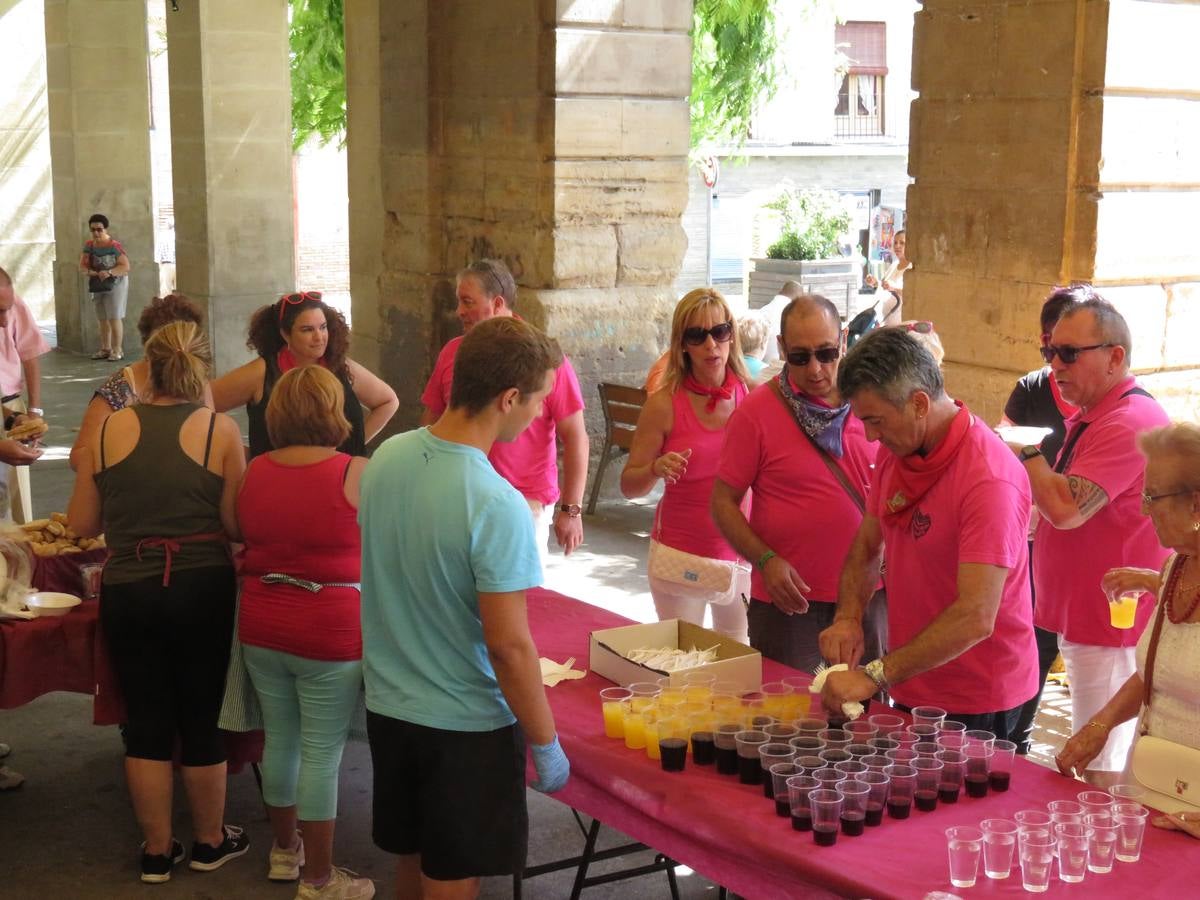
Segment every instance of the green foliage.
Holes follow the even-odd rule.
[[[813,190],[800,191],[788,189],[765,207],[780,213],[782,228],[780,238],[767,249],[767,258],[794,260],[814,260],[840,257],[841,238],[849,228],[851,218],[836,192]]]
[[[318,135],[324,144],[336,138],[344,145],[346,124],[345,48],[344,37],[343,0],[290,0],[292,14],[290,27],[293,146],[296,150],[312,135]]]
[[[729,144],[740,146],[748,136],[755,105],[774,95],[778,72],[775,64],[776,40],[774,0],[696,0],[694,10],[691,110],[691,143],[693,148],[708,144]]]

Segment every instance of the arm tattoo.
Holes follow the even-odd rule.
[[[1079,476],[1072,475],[1067,477],[1069,490],[1084,521],[1088,520],[1107,504],[1109,499],[1105,491],[1097,484]]]

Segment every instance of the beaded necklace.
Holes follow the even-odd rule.
[[[1168,618],[1174,624],[1180,624],[1191,618],[1200,604],[1200,590],[1195,589],[1196,585],[1188,586],[1192,591],[1191,600],[1186,609],[1182,614],[1177,615],[1175,603],[1177,597],[1181,593],[1180,584],[1183,569],[1190,563],[1192,557],[1183,557],[1181,562],[1173,567],[1166,590],[1165,606]]]

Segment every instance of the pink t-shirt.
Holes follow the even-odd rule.
[[[584,408],[582,395],[576,373],[566,356],[557,370],[553,387],[543,404],[543,413],[512,443],[495,442],[489,457],[494,468],[525,497],[550,506],[559,498],[557,463],[556,424]],[[454,359],[462,340],[461,336],[449,340],[439,354],[432,374],[420,399],[434,416],[440,416],[449,405]]]
[[[831,472],[769,384],[756,387],[730,418],[716,476],[736,491],[753,490],[753,503],[749,523],[753,531],[776,553],[791,563],[811,589],[807,596],[810,601],[836,602],[842,565],[863,515]],[[867,442],[861,422],[848,414],[843,431],[843,457],[837,461],[853,484],[865,495],[877,447]],[[762,574],[755,568],[752,575],[753,599],[770,602]]]
[[[912,516],[886,516],[882,486],[898,460],[889,450],[880,450],[867,511],[880,519],[885,545],[890,649],[906,645],[958,598],[958,567],[962,564],[984,564],[1008,568],[992,635],[949,662],[890,688],[892,697],[906,706],[934,705],[962,715],[1010,710],[1030,699],[1037,691],[1038,658],[1033,629],[1028,566],[1027,528],[1032,504],[1028,478],[1015,456],[982,421],[974,417],[961,448],[942,475],[917,504]]]
[[[14,294],[14,302],[7,315],[7,325],[4,329],[5,338],[0,341],[0,395],[5,396],[22,393],[24,382],[22,363],[48,352],[50,348],[40,331],[30,309],[20,297]]]
[[[1150,519],[1140,514],[1145,462],[1135,443],[1137,433],[1170,423],[1167,414],[1153,398],[1138,394],[1123,396],[1138,385],[1132,375],[1116,386],[1088,413],[1079,412],[1066,420],[1068,436],[1083,423],[1089,423],[1073,450],[1064,474],[1079,476],[1102,487],[1110,501],[1084,524],[1075,529],[1059,530],[1043,519],[1038,524],[1034,542],[1034,572],[1037,602],[1035,622],[1075,643],[1115,647],[1134,647],[1153,612],[1156,598],[1148,594],[1141,597],[1134,629],[1121,630],[1111,627],[1107,600],[1099,584],[1110,567],[1127,566],[1160,569],[1170,551],[1160,546]]]
[[[710,559],[733,560],[739,557],[717,528],[710,512],[712,490],[718,467],[725,430],[707,428],[698,419],[686,389],[678,388],[672,396],[673,414],[672,427],[659,453],[691,451],[685,476],[674,484],[666,485],[656,513],[657,539],[665,545]],[[747,395],[747,387],[738,380],[733,393],[734,403],[740,405]],[[749,510],[748,496],[743,505],[744,513]]]

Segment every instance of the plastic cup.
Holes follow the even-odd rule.
[[[941,733],[938,725],[929,723],[915,723],[908,726],[906,730],[916,739],[914,743],[921,742],[936,743],[937,738]]]
[[[1050,814],[1042,810],[1027,809],[1019,811],[1012,817],[1020,828],[1045,830],[1048,834],[1051,829],[1052,821]]]
[[[877,737],[869,739],[867,744],[880,754],[892,749],[898,749],[900,746],[899,742],[888,737]]]
[[[707,696],[711,696],[713,688],[717,681],[716,675],[704,672],[695,671],[684,673],[680,679],[681,683],[685,690],[691,687],[707,689]]]
[[[791,762],[781,762],[771,765],[767,778],[772,784],[772,791],[777,815],[786,818],[790,816],[790,801],[787,783],[788,779],[794,776],[803,775],[803,770]]]
[[[843,805],[843,796],[833,789],[815,789],[810,792],[808,797],[810,805],[814,843],[820,846],[831,846],[836,844]]]
[[[631,706],[626,710],[623,721],[624,741],[627,748],[633,750],[643,750],[646,746],[645,726],[646,722],[646,713],[641,710],[636,710]]]
[[[888,766],[893,764],[893,761],[886,756],[877,754],[869,757],[864,757],[859,760],[871,771],[884,772]]]
[[[788,778],[786,782],[790,810],[792,829],[798,831],[811,831],[811,807],[809,803],[809,796],[812,791],[818,789],[822,783],[810,776],[804,775],[795,775]]]
[[[1057,848],[1059,879],[1065,883],[1078,883],[1084,879],[1087,869],[1088,850],[1090,829],[1084,823],[1063,823],[1055,825],[1055,837]]]
[[[836,789],[842,797],[843,804],[841,814],[841,823],[842,833],[849,837],[859,836],[864,832],[867,806],[870,791],[870,787],[867,783],[851,778],[847,778],[837,784]]]
[[[812,776],[820,782],[822,787],[833,789],[835,785],[846,777],[843,773],[831,766],[824,766],[812,772]]]
[[[996,740],[992,747],[993,752],[989,770],[989,787],[992,792],[1006,792],[1009,788],[1017,746],[1014,742],[1005,740]]]
[[[1104,874],[1112,871],[1119,834],[1119,826],[1115,818],[1105,813],[1090,813],[1085,816],[1085,823],[1090,830],[1087,855],[1087,868],[1091,873]]]
[[[944,766],[942,762],[934,758],[919,757],[912,761],[912,766],[916,771],[916,787],[914,797],[914,803],[918,810],[925,812],[933,811],[938,805],[938,792]]]
[[[731,723],[727,722],[719,724],[714,732],[714,739],[716,763],[718,773],[726,775],[738,775],[738,761],[736,741],[736,735],[742,730],[740,722]]]
[[[856,780],[867,784],[869,788],[867,802],[865,822],[868,827],[876,827],[882,824],[882,818],[888,797],[890,780],[886,773],[870,769],[865,772],[854,776]]]
[[[846,752],[850,754],[852,758],[861,758],[877,754],[876,750],[867,744],[852,743],[845,748]]]
[[[660,685],[661,689],[658,697],[660,705],[669,706],[673,707],[682,705],[687,699],[683,685],[672,685],[668,679],[663,679]]]
[[[827,763],[818,756],[812,755],[798,755],[794,761],[798,768],[802,769],[805,775],[811,775],[816,771],[823,768],[827,768]]]
[[[1083,804],[1070,800],[1056,800],[1048,803],[1047,807],[1054,824],[1082,824],[1084,812]]]
[[[757,785],[762,783],[762,768],[758,752],[759,746],[768,742],[768,736],[760,730],[748,729],[735,733],[735,741],[737,756],[739,782],[743,784]]]
[[[1113,598],[1109,597],[1110,624],[1114,629],[1127,630],[1134,627],[1138,605],[1139,593],[1126,593]]]
[[[820,733],[828,728],[828,724],[826,720],[810,716],[798,719],[794,723],[799,730],[800,736],[820,736]]]
[[[716,749],[714,737],[715,720],[711,710],[691,715],[688,719],[689,741],[694,763],[698,765],[711,765],[715,763],[716,755]]]
[[[794,718],[790,697],[793,689],[781,681],[775,681],[763,684],[760,692],[763,697],[763,708],[765,713],[781,721]]]
[[[659,732],[659,718],[665,714],[666,708],[656,707],[643,711],[644,723],[643,727],[644,733],[645,751],[648,758],[656,761],[660,759]]]
[[[890,739],[895,741],[899,744],[901,749],[911,749],[911,747],[920,741],[919,737],[913,734],[908,729],[908,725],[902,728],[891,732],[886,736]]]
[[[912,746],[918,757],[934,758],[939,751],[943,749],[942,745],[932,742],[920,742]]]
[[[1085,814],[1109,814],[1115,801],[1112,795],[1105,791],[1093,790],[1079,792],[1076,798],[1083,808]]]
[[[860,775],[868,771],[868,767],[860,761],[852,758],[851,760],[840,762],[834,765],[835,770],[841,773],[848,778],[853,778],[857,779]]]
[[[896,715],[879,713],[871,715],[867,717],[867,721],[876,726],[878,730],[877,734],[882,735],[888,734],[892,731],[904,728],[906,721],[901,717]]]
[[[907,748],[903,747],[897,749],[885,751],[884,756],[896,763],[911,764],[912,760],[917,759],[917,753],[910,748],[916,744]]]
[[[827,748],[841,749],[854,742],[853,736],[845,730],[826,727],[817,734],[825,741]]]
[[[964,782],[966,792],[969,797],[976,798],[986,797],[989,790],[990,767],[994,749],[989,745],[984,743],[968,743],[964,746],[965,764]]]
[[[1139,784],[1133,783],[1117,784],[1109,788],[1109,792],[1114,799],[1114,803],[1121,803],[1128,802],[1139,803],[1141,799],[1145,794],[1145,789]]]
[[[946,749],[960,749],[965,742],[964,735],[967,729],[965,724],[957,721],[945,720],[940,725],[939,734],[937,738],[937,743]]]
[[[943,749],[938,752],[935,758],[943,762],[943,768],[938,790],[940,803],[956,803],[963,783],[966,757],[961,751]]]
[[[652,704],[663,690],[659,684],[648,682],[640,682],[627,685],[632,695],[630,703],[634,711],[640,712]]]
[[[668,772],[684,771],[686,760],[690,730],[687,719],[681,715],[661,716],[657,722],[659,755],[662,769]]]
[[[878,734],[879,728],[868,720],[861,719],[848,722],[843,726],[843,730],[849,733],[853,736],[855,743],[865,743]]]
[[[1016,823],[1006,819],[993,818],[984,820],[980,823],[983,834],[983,858],[985,876],[996,881],[1008,878],[1013,864],[1013,859],[1017,841],[1018,827]]]
[[[600,694],[605,734],[607,738],[624,739],[624,719],[625,711],[632,694],[627,688],[615,687],[601,689]]]
[[[825,750],[819,751],[818,756],[825,760],[828,765],[834,765],[837,763],[847,761],[853,758],[849,752],[843,749],[827,747]]]
[[[774,783],[769,775],[772,766],[778,763],[792,763],[796,755],[796,750],[787,743],[768,741],[757,746],[757,750],[763,775],[761,779],[763,787],[764,798],[774,799]]]
[[[917,774],[914,768],[908,765],[894,764],[887,767],[885,771],[890,780],[889,795],[887,806],[889,817],[897,819],[907,819],[910,813],[915,791]]]
[[[948,849],[950,878],[952,885],[957,888],[969,888],[975,885],[983,849],[984,836],[981,829],[969,826],[957,826],[945,829]]]
[[[1022,887],[1027,892],[1040,893],[1048,890],[1052,865],[1054,857],[1054,837],[1047,831],[1038,829],[1018,831],[1018,853],[1022,876]]]
[[[932,706],[918,706],[911,710],[913,724],[921,725],[922,724],[940,726],[941,722],[946,719],[947,713],[944,709]]]
[[[1115,855],[1116,860],[1123,862],[1137,862],[1140,856],[1148,812],[1146,808],[1136,803],[1119,803],[1114,805],[1112,814],[1118,825],[1118,838]]]
[[[813,735],[800,734],[795,737],[789,739],[788,742],[792,746],[802,755],[815,755],[826,748],[823,740]]]
[[[993,732],[982,729],[973,729],[964,731],[965,741],[967,745],[984,745],[988,747],[993,746],[996,740],[996,736]]]
[[[761,729],[766,732],[773,742],[786,742],[795,737],[799,736],[799,731],[795,726],[787,722],[781,721],[768,725]]]

